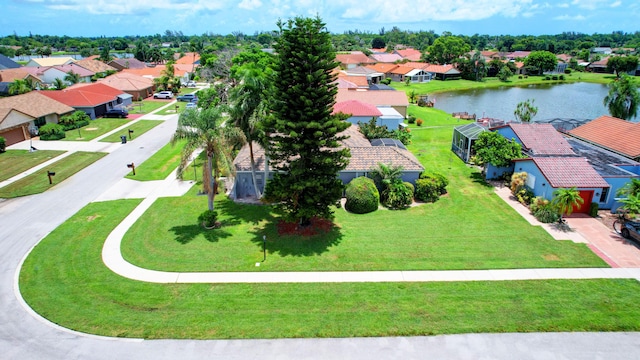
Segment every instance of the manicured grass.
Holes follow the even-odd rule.
[[[136,138],[142,135],[156,126],[163,122],[159,120],[139,120],[128,127],[112,134],[100,140],[102,142],[121,142],[121,136],[123,135],[127,136],[127,141],[135,141]],[[132,140],[129,140],[128,131],[133,129]]]
[[[66,137],[61,140],[70,141],[89,141],[94,139],[117,128],[126,124],[131,120],[116,118],[99,118],[94,120],[93,120],[86,126],[79,129],[70,130],[65,133]]]
[[[4,187],[0,188],[0,198],[11,198],[41,193],[70,177],[79,171],[108,154],[95,152],[76,152],[52,164],[45,169],[42,169],[26,177],[16,181]],[[48,171],[56,172],[52,178],[54,184],[50,186],[47,174]]]
[[[136,166],[136,176],[131,171],[126,177],[130,179],[142,181],[159,180],[165,179],[172,171],[178,167],[181,157],[181,151],[185,142],[180,141],[174,145],[170,143],[166,145],[159,150],[151,157],[141,164]]]
[[[267,206],[238,205],[219,195],[216,206],[223,225],[221,229],[207,231],[198,226],[196,219],[206,208],[206,198],[188,194],[184,197],[159,199],[125,236],[122,251],[127,260],[142,267],[170,271],[257,271],[467,269],[566,267],[604,267],[608,266],[583,244],[553,240],[541,227],[533,227],[496,195],[481,179],[479,170],[467,166],[449,150],[453,127],[464,123],[439,110],[412,106],[409,111],[426,121],[421,128],[412,125],[413,143],[409,148],[428,170],[443,173],[449,179],[448,194],[435,203],[423,205],[402,211],[381,210],[365,215],[348,214],[342,208],[336,211],[336,228],[327,234],[309,238],[278,236],[275,226],[277,219]],[[253,264],[261,258],[262,235],[266,235],[270,259],[257,269]]]
[[[640,331],[640,309],[636,306],[640,291],[640,282],[633,280],[574,280],[418,283],[332,283],[290,284],[155,284],[132,281],[114,274],[103,265],[101,258],[102,245],[109,232],[138,204],[139,200],[120,200],[89,204],[39,243],[26,259],[19,278],[20,291],[27,302],[35,311],[56,324],[79,331],[108,336],[144,338],[190,338],[197,339],[398,336],[485,332],[584,331]]]
[[[64,153],[66,151],[41,150],[30,152],[27,150],[8,150],[4,153],[0,153],[0,174],[0,181],[4,181],[38,165]]]
[[[180,101],[176,101],[174,104],[162,110],[155,114],[162,115],[173,115],[177,113],[178,114],[184,111],[186,106],[187,102]],[[176,111],[176,106],[178,107]]]
[[[572,82],[589,82],[607,84],[614,80],[615,76],[611,74],[588,73],[586,72],[575,72],[571,74],[565,74],[565,81],[544,80],[544,76],[530,76],[520,79],[516,76],[511,77],[509,81],[503,82],[496,78],[486,78],[481,82],[459,79],[461,80],[446,80],[448,81],[433,80],[427,83],[412,83],[408,86],[403,82],[393,82],[389,85],[398,90],[404,91],[408,94],[413,90],[417,95],[424,94],[430,94],[450,91],[483,88],[492,88],[508,86],[524,86],[534,84],[552,84]]]
[[[133,107],[130,113],[139,114],[147,114],[152,112],[158,109],[163,106],[167,105],[171,101],[159,101],[153,100],[147,99],[149,100],[137,101],[133,102]]]

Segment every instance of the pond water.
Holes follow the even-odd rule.
[[[467,112],[471,114],[475,113],[477,117],[487,117],[505,120],[514,120],[514,111],[518,103],[530,99],[535,99],[534,105],[538,107],[538,112],[533,121],[559,118],[582,119],[593,119],[603,115],[610,115],[607,109],[603,104],[603,100],[609,91],[607,85],[577,82],[566,84],[549,84],[531,85],[524,87],[505,87],[490,89],[479,89],[458,91],[435,94],[435,107],[449,113],[456,112]],[[638,121],[637,117],[632,121]]]

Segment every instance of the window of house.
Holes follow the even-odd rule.
[[[600,198],[599,202],[601,203],[605,203],[607,200],[608,195],[609,191],[609,188],[603,188],[601,192]]]

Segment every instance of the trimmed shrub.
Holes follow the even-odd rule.
[[[564,71],[565,74],[571,74],[572,70],[570,68],[566,68]]]
[[[525,187],[522,187],[515,195],[516,199],[521,203],[527,205],[529,205],[534,197],[534,195],[532,191]]]
[[[421,119],[417,119],[416,121],[416,125],[418,126],[422,126],[423,122],[423,120]]]
[[[597,217],[598,215],[599,206],[598,203],[591,202],[593,203],[590,204],[589,215],[592,217]]]
[[[525,172],[516,172],[512,174],[510,188],[512,194],[515,196],[519,191],[521,189],[525,186],[527,177],[527,173]]]
[[[61,117],[59,123],[64,129],[66,131],[76,129],[88,125],[90,121],[90,117],[86,113],[82,111],[76,111],[70,115],[66,115]]]
[[[424,179],[432,179],[436,185],[438,193],[438,195],[442,195],[447,193],[446,187],[449,183],[447,178],[443,175],[439,173],[434,172],[430,173],[428,172],[424,172],[420,174],[419,178]]]
[[[561,75],[560,74],[558,78],[560,78],[558,79],[564,81],[565,80],[565,76],[562,74]]]
[[[356,177],[347,184],[345,192],[346,194],[346,198],[345,209],[350,212],[358,214],[364,214],[377,210],[380,202],[380,195],[378,189],[377,189],[373,180],[366,177]]]
[[[440,193],[438,186],[433,178],[421,178],[416,180],[415,189],[415,198],[420,201],[427,202],[434,202],[438,200]]]
[[[407,119],[407,122],[410,124],[414,124],[416,121],[416,117],[412,115],[409,115]]]
[[[202,213],[198,216],[198,221],[203,227],[208,228],[212,228],[218,226],[217,221],[218,213],[214,210],[207,210]]]
[[[58,140],[66,137],[64,129],[60,124],[49,123],[44,125],[39,128],[40,140]]]
[[[557,208],[550,203],[548,201],[547,203],[536,208],[535,212],[533,212],[534,217],[539,221],[543,223],[553,223],[559,221],[559,214]]]
[[[391,183],[384,191],[384,205],[390,209],[403,209],[408,207],[412,204],[413,200],[413,195],[410,190],[405,185],[402,181],[398,180]]]
[[[413,184],[409,182],[403,182],[403,183],[409,190],[411,194],[412,199],[413,198],[415,193],[415,188]]]
[[[6,140],[5,138],[0,136],[0,153],[4,153],[6,150]]]

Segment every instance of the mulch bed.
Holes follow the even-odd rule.
[[[311,218],[311,225],[303,227],[297,223],[293,223],[287,222],[280,220],[277,225],[278,235],[292,235],[311,236],[329,232],[332,228],[333,224],[330,220],[318,218]]]

